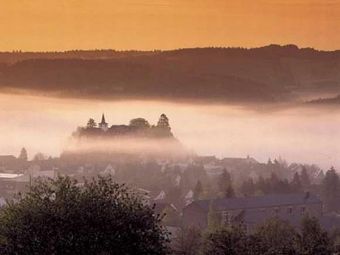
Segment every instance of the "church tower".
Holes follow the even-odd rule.
[[[108,129],[108,123],[106,123],[104,114],[103,112],[101,122],[99,124],[99,129],[100,127],[103,131],[107,131]]]

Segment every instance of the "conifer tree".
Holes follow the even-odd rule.
[[[29,160],[28,159],[28,154],[26,149],[24,148],[22,148],[20,153],[18,159],[25,161]]]
[[[168,117],[164,114],[161,114],[161,115],[157,124],[158,127],[170,129],[169,121]]]
[[[294,176],[291,182],[291,188],[293,192],[298,192],[302,191],[302,186],[300,176],[298,172],[295,172]]]
[[[202,184],[200,180],[198,180],[194,188],[193,195],[194,200],[197,200],[201,198],[203,192],[203,188]]]
[[[327,171],[324,179],[321,185],[322,193],[322,197],[327,211],[339,211],[340,209],[340,179],[334,168],[332,167],[331,169]]]
[[[229,172],[225,169],[223,169],[223,171],[221,175],[219,176],[218,181],[218,188],[220,193],[224,195],[227,191],[228,189],[232,184],[231,176]]]
[[[310,187],[311,183],[309,175],[307,171],[307,169],[304,165],[302,168],[302,170],[300,176],[302,187],[303,187],[305,191],[306,190]]]
[[[232,186],[233,185],[229,185],[226,190],[225,193],[225,198],[231,198],[235,197],[235,192]]]
[[[244,196],[249,196],[254,195],[255,191],[255,186],[254,182],[252,178],[248,178],[250,179],[244,181],[241,186],[240,188],[241,192]]]

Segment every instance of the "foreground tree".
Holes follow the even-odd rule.
[[[298,244],[299,254],[304,255],[316,254],[321,255],[332,255],[333,246],[332,241],[327,232],[322,230],[318,221],[316,218],[305,217],[302,222],[301,227],[301,233],[298,239]]]
[[[173,242],[173,252],[174,254],[183,255],[198,255],[201,248],[202,243],[202,239],[201,230],[192,226],[189,227],[185,227],[181,229],[177,232],[176,236]]]
[[[0,246],[1,254],[66,254],[95,254],[165,254],[167,250],[167,235],[160,225],[160,216],[155,215],[152,209],[144,204],[140,197],[125,186],[114,183],[110,177],[101,177],[81,185],[69,178],[60,177],[56,180],[40,180],[36,182],[28,193],[19,197],[17,201],[10,203],[0,211]]]
[[[241,227],[237,226],[233,226],[229,228],[220,228],[207,233],[205,239],[203,246],[203,254],[206,255],[214,254],[217,255],[231,255],[248,254],[247,237],[245,233]]]
[[[263,225],[259,226],[254,235],[255,239],[260,240],[260,245],[262,251],[261,254],[270,255],[292,255],[297,254],[296,249],[297,234],[293,227],[288,224],[288,223],[275,218],[266,221]]]

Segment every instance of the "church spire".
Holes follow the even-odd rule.
[[[109,130],[108,129],[108,123],[106,123],[105,117],[103,112],[101,122],[99,124],[99,128],[100,128],[105,131]]]
[[[101,124],[106,124],[104,113],[102,115]]]

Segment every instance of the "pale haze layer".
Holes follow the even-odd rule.
[[[270,158],[282,158],[292,162],[316,164],[327,170],[332,165],[340,169],[340,146],[338,142],[340,138],[340,110],[334,109],[295,108],[266,112],[262,112],[249,108],[243,108],[227,105],[180,104],[151,101],[92,101],[69,99],[59,99],[31,96],[0,95],[0,118],[4,121],[0,127],[0,154],[12,154],[17,155],[22,147],[27,147],[30,158],[39,151],[50,155],[57,156],[61,153],[73,131],[80,125],[84,126],[90,117],[95,118],[99,122],[103,111],[106,115],[106,119],[109,124],[128,124],[130,119],[138,117],[144,117],[152,124],[156,124],[160,114],[166,113],[169,118],[173,133],[186,147],[201,155],[215,155],[219,157],[245,157],[249,155],[262,162],[266,162]]]
[[[340,40],[340,1],[334,0],[233,0],[229,1],[221,0],[197,0],[193,1],[177,0],[46,0],[19,0],[12,1],[0,0],[0,51],[22,50],[27,51],[46,51],[76,49],[101,49],[105,48],[122,49],[166,49],[192,47],[217,46],[255,47],[271,44],[288,44],[293,43],[303,47],[312,47],[320,49],[331,50],[339,48]]]

